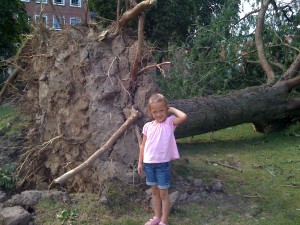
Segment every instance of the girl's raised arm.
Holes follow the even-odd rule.
[[[169,107],[168,112],[169,113],[174,115],[177,117],[173,120],[173,124],[176,126],[182,123],[186,120],[187,120],[187,115],[183,112],[180,110],[173,107]]]

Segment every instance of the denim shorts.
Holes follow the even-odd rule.
[[[165,162],[163,163],[144,163],[144,169],[146,176],[146,181],[147,185],[154,186],[152,185],[157,185],[159,189],[168,189],[170,186],[170,162]]]

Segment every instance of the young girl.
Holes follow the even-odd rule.
[[[170,187],[170,161],[179,158],[179,155],[174,135],[174,131],[175,127],[183,122],[187,119],[187,115],[183,112],[173,107],[169,107],[166,98],[160,94],[155,94],[150,97],[148,104],[148,111],[154,120],[145,124],[143,128],[143,140],[140,149],[138,168],[138,172],[141,176],[144,169],[146,176],[146,183],[151,186],[155,217],[154,217],[144,224],[147,225],[166,225],[168,221],[170,206],[168,188]]]

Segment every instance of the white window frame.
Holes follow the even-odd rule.
[[[82,1],[80,0],[76,0],[79,2],[77,4],[73,4],[72,1],[72,0],[69,1],[71,7],[79,7],[80,9]]]
[[[42,15],[42,18],[45,18],[45,25],[49,24],[48,23],[48,16],[46,15]],[[38,22],[38,20],[40,16],[41,15],[35,14],[34,18],[36,22],[37,20]]]
[[[48,0],[35,0],[35,4],[36,3],[40,4],[42,1],[43,4],[47,4],[48,2]]]
[[[77,17],[71,17],[69,23],[70,21],[70,26],[71,25],[76,25],[81,23],[81,18]],[[76,22],[79,21],[78,23],[73,23],[71,22],[72,20],[76,20]]]
[[[65,0],[61,0],[62,3],[58,3],[57,0],[52,0],[53,4],[57,5],[61,5],[64,6],[65,4]]]
[[[53,16],[53,21],[52,19],[53,23],[53,29],[56,30],[62,30],[62,28],[60,27],[55,27],[56,22],[55,24],[56,20],[57,22],[57,24],[60,25],[58,21],[57,20],[56,16]],[[63,17],[58,18],[61,19],[63,23],[62,25],[65,25],[65,18]]]
[[[20,0],[23,2],[30,2],[30,0]]]

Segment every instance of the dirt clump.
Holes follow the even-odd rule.
[[[26,84],[26,94],[21,102],[31,117],[30,129],[27,135],[28,147],[23,157],[23,167],[19,174],[24,177],[24,182],[20,185],[24,188],[28,187],[32,188],[43,189],[48,185],[55,186],[52,180],[81,164],[107,141],[108,139],[126,119],[126,112],[133,106],[145,115],[146,101],[151,94],[157,90],[157,86],[150,76],[146,74],[139,76],[137,82],[133,83],[130,76],[130,68],[135,56],[136,38],[132,33],[125,30],[117,35],[108,36],[100,41],[98,37],[101,31],[91,27],[71,27],[60,32],[51,31],[41,32],[37,30],[24,48],[27,51],[20,54],[21,63],[25,66],[20,75]],[[86,191],[97,192],[102,180],[114,176],[124,180],[124,174],[131,173],[133,164],[135,165],[139,149],[137,136],[133,125],[126,132],[106,154],[94,162],[94,166],[69,180],[66,186],[68,190],[80,192]],[[145,54],[144,63],[151,59],[149,52],[145,46],[144,52]],[[148,117],[144,116],[137,123],[141,126]]]

